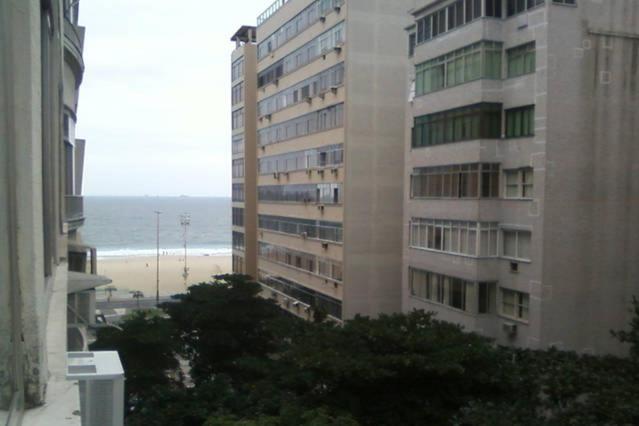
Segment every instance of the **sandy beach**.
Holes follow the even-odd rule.
[[[119,290],[113,294],[113,298],[130,297],[130,292],[136,290],[142,291],[145,297],[153,297],[156,293],[156,257],[112,257],[98,258],[98,273],[111,278],[113,282],[111,285]],[[222,274],[231,272],[231,256],[188,256],[188,263],[189,271],[188,286],[210,280],[212,275]],[[166,296],[186,291],[182,276],[184,265],[184,260],[183,256],[162,255],[160,259],[160,295]],[[106,297],[106,292],[98,290],[98,298]]]

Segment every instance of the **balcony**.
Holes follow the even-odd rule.
[[[85,28],[75,25],[66,18],[64,21],[64,36],[65,60],[70,66],[74,73],[78,86],[80,83],[84,72],[83,49],[85,34]]]
[[[68,223],[69,231],[78,229],[83,225],[85,220],[84,213],[83,196],[67,195],[65,198],[65,221]]]

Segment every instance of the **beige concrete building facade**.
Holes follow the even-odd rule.
[[[256,30],[255,26],[243,26],[232,36],[231,41],[235,42],[235,49],[231,55],[232,105],[232,219],[233,232],[232,236],[233,252],[232,267],[234,273],[257,276],[257,260],[256,256],[257,244],[257,198],[256,181],[257,177],[256,118],[256,87],[257,81]]]
[[[535,348],[555,347],[589,353],[619,353],[623,348],[609,334],[629,324],[632,295],[639,295],[639,179],[637,140],[639,111],[639,4],[632,0],[605,1],[589,0],[434,0],[421,2],[413,11],[413,25],[408,27],[412,57],[406,124],[404,197],[403,311],[422,309],[436,312],[438,318],[463,325],[468,330],[494,337],[500,343]]]
[[[317,313],[327,314],[335,320],[347,319],[357,314],[370,315],[399,311],[401,307],[401,233],[403,169],[404,113],[406,100],[407,46],[404,27],[410,23],[409,11],[415,1],[327,0],[279,0],[258,18],[256,50],[257,94],[256,110],[257,278],[264,288],[264,294],[294,314],[310,319]]]

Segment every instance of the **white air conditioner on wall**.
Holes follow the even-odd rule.
[[[82,426],[124,426],[124,371],[118,353],[114,351],[106,351],[104,352],[67,352],[67,380],[78,381],[80,392],[81,422]]]

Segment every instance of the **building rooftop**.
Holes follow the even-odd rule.
[[[256,41],[256,26],[250,26],[244,25],[237,30],[235,34],[231,37],[231,41],[237,42],[252,43]]]

